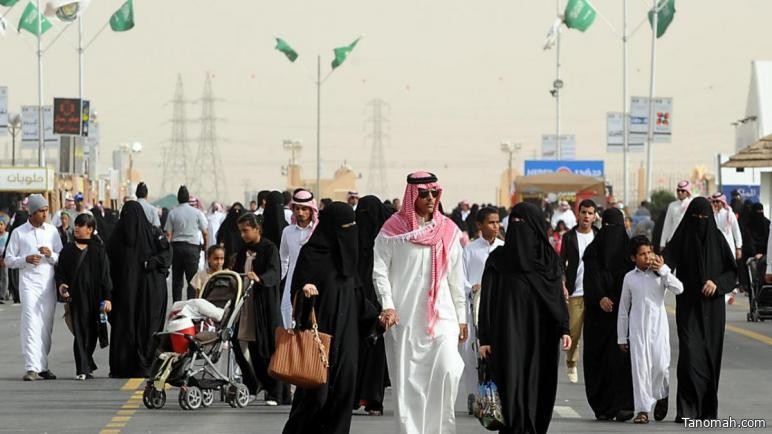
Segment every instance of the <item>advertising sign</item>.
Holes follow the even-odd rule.
[[[607,151],[612,152],[623,152],[624,148],[623,137],[624,133],[623,114],[620,112],[609,112],[607,115]],[[628,125],[628,152],[642,152],[644,149],[645,137],[635,136],[631,134]]]
[[[572,160],[576,158],[576,140],[574,135],[570,134],[562,135],[560,135],[561,155],[561,159],[568,160]],[[542,159],[556,159],[557,157],[556,135],[552,134],[550,135],[546,134],[542,136]]]
[[[658,143],[670,143],[672,134],[672,123],[673,119],[672,114],[673,98],[654,98],[653,101],[655,120],[653,140]],[[648,123],[649,111],[648,97],[632,97],[630,105],[630,133],[636,142],[645,142],[647,138],[649,125]]]
[[[526,176],[539,174],[560,172],[571,173],[584,176],[604,177],[604,160],[598,160],[525,160],[524,165],[524,172]]]
[[[54,174],[53,169],[36,167],[32,168],[20,168],[22,167],[11,168],[0,168],[0,191],[7,192],[44,192],[53,190],[54,184]]]

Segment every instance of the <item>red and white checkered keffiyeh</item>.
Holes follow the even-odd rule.
[[[441,283],[447,274],[451,246],[458,240],[459,232],[456,225],[439,211],[439,205],[443,190],[437,182],[418,184],[407,183],[401,209],[390,217],[382,227],[381,232],[387,240],[407,241],[418,245],[431,247],[432,261],[431,280],[428,304],[428,332],[430,336],[434,336],[434,330],[439,314],[436,304]],[[437,190],[438,194],[435,208],[430,222],[421,228],[415,210],[415,202],[419,195],[419,189]],[[409,175],[409,179],[416,179],[434,176],[427,172],[416,172]]]
[[[312,209],[311,224],[314,225],[318,220],[318,216],[319,212],[317,204],[315,199],[312,193],[306,190],[299,190],[293,194],[292,199],[289,204],[291,210],[295,205],[308,207]],[[291,219],[291,224],[296,224],[296,218],[293,212]]]

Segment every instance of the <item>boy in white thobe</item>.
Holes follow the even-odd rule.
[[[48,217],[48,203],[42,195],[34,194],[29,197],[28,207],[30,216],[28,221],[12,232],[6,251],[6,263],[9,268],[19,269],[19,290],[22,307],[20,327],[21,348],[25,362],[26,373],[22,380],[29,381],[44,379],[56,379],[55,375],[48,369],[48,362],[56,303],[56,291],[54,281],[54,269],[62,244],[57,229],[46,221]]]
[[[665,291],[669,289],[677,295],[683,293],[683,284],[663,262],[662,257],[654,255],[650,241],[644,236],[636,236],[631,241],[631,250],[635,254],[631,257],[637,268],[627,273],[624,280],[620,302],[618,320],[618,343],[622,351],[630,351],[631,355],[635,413],[634,423],[648,423],[649,414],[654,406],[655,420],[662,420],[666,415],[668,407],[670,351],[668,322],[664,304]]]
[[[279,251],[282,276],[284,283],[281,305],[283,324],[285,328],[292,328],[292,301],[290,297],[291,286],[295,268],[301,247],[308,241],[313,232],[315,224],[318,220],[318,209],[313,194],[305,190],[299,189],[294,192],[290,207],[292,211],[291,224],[283,229]]]
[[[472,241],[464,248],[463,259],[465,278],[465,289],[467,305],[467,323],[471,325],[469,332],[469,339],[458,346],[465,364],[463,376],[463,387],[456,404],[456,409],[461,411],[470,410],[471,399],[476,395],[478,379],[477,370],[477,351],[474,346],[476,342],[477,306],[479,306],[481,280],[488,256],[496,248],[503,245],[504,241],[498,238],[500,223],[498,212],[495,208],[485,207],[478,211],[476,218],[476,223],[481,236]]]

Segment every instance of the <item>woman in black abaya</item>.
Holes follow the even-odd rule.
[[[282,193],[277,191],[273,191],[268,195],[263,215],[263,236],[279,247],[283,230],[288,224],[284,215],[284,199]]]
[[[597,419],[624,421],[632,418],[634,409],[633,396],[632,371],[629,353],[620,351],[617,342],[617,323],[618,307],[625,274],[633,268],[628,249],[629,238],[624,227],[624,216],[618,208],[611,208],[604,211],[602,217],[603,226],[593,241],[587,248],[583,257],[584,265],[584,291],[585,307],[584,332],[584,368],[585,386],[588,402]]]
[[[235,255],[240,249],[243,243],[238,227],[238,221],[240,217],[244,212],[244,206],[239,202],[235,202],[230,208],[216,235],[216,244],[223,246],[225,253],[225,268],[232,268],[235,260]]]
[[[478,335],[481,357],[490,359],[492,378],[498,387],[506,426],[500,433],[546,433],[549,427],[556,395],[559,356],[558,343],[562,343],[564,352],[571,347],[566,301],[563,296],[559,258],[548,241],[543,214],[534,204],[520,203],[514,207],[511,213],[504,246],[493,251],[488,258],[482,280]]]
[[[360,328],[360,344],[357,377],[357,384],[354,405],[354,409],[359,409],[362,405],[370,415],[382,415],[383,411],[384,390],[389,384],[383,336],[375,328],[378,315],[382,310],[376,294],[373,282],[374,241],[383,225],[391,214],[383,203],[376,196],[368,195],[360,199],[355,212],[359,241],[358,272],[361,283],[364,307],[372,315],[368,322],[364,318]]]
[[[295,312],[295,318],[306,328],[310,303],[315,305],[319,331],[333,335],[329,356],[328,383],[317,389],[297,388],[295,394],[289,418],[283,430],[283,434],[344,434],[350,431],[352,412],[351,408],[355,398],[355,378],[357,367],[359,336],[357,325],[359,320],[357,263],[358,259],[358,236],[354,211],[347,203],[333,202],[320,212],[319,223],[309,240],[301,249],[291,288],[292,298],[299,297],[298,304],[299,312]]]
[[[110,269],[105,248],[99,240],[91,237],[97,226],[94,217],[88,214],[81,214],[75,219],[74,242],[64,246],[55,269],[56,286],[63,297],[69,300],[69,308],[72,321],[72,331],[74,336],[73,347],[76,369],[76,379],[81,380],[92,378],[93,371],[97,369],[93,356],[99,336],[100,308],[109,314],[111,306],[112,281],[110,275]]]
[[[683,418],[700,419],[716,419],[718,415],[718,403],[717,396],[722,357],[726,312],[724,295],[734,289],[736,276],[736,264],[733,253],[716,225],[708,199],[699,197],[692,200],[672,239],[667,245],[664,252],[665,260],[684,285],[684,292],[676,298],[676,320],[679,339],[679,355],[677,367],[678,386],[677,391],[677,422]]]
[[[167,289],[166,280],[170,264],[170,248],[166,237],[159,228],[152,226],[148,221],[141,205],[135,201],[129,201],[123,206],[120,216],[110,240],[107,251],[111,266],[111,276],[114,284],[113,299],[113,309],[110,315],[111,330],[110,347],[110,376],[116,378],[147,377],[154,358],[154,333],[163,330],[167,301]]]

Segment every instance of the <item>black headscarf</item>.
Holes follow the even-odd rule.
[[[717,227],[711,206],[708,200],[703,197],[697,197],[691,201],[681,221],[672,238],[665,248],[665,254],[668,265],[672,268],[678,269],[680,267],[685,271],[697,274],[701,283],[710,280],[715,282],[721,273],[728,268],[736,269],[736,264],[733,253],[723,235]]]
[[[238,220],[245,211],[243,206],[240,202],[236,202],[231,206],[216,235],[216,243],[223,246],[225,250],[226,262],[226,267],[233,267],[232,259],[243,244],[238,227]]]
[[[371,257],[374,245],[374,241],[383,225],[393,212],[389,212],[385,204],[380,201],[376,196],[368,195],[361,198],[358,203],[355,213],[359,236],[359,249],[361,253],[369,249]]]
[[[505,239],[505,244],[492,252],[486,265],[495,268],[500,274],[514,274],[527,283],[527,287],[535,293],[544,304],[553,318],[559,322],[564,321],[566,309],[561,287],[561,271],[559,257],[549,242],[546,232],[546,223],[543,212],[533,204],[526,202],[522,202],[513,207]]]
[[[618,208],[609,208],[603,212],[602,217],[603,226],[594,239],[592,244],[596,244],[597,252],[598,262],[602,269],[607,270],[613,270],[629,268],[629,253],[628,249],[629,237],[624,227],[624,215]]]
[[[303,284],[322,282],[331,270],[335,270],[338,276],[345,277],[353,276],[357,272],[358,256],[358,229],[355,224],[345,228],[341,226],[355,223],[355,214],[350,205],[342,202],[333,202],[320,211],[318,224],[308,242],[301,248],[293,277],[292,290],[293,297],[296,292],[302,289]]]
[[[137,254],[140,261],[145,261],[154,253],[155,247],[155,238],[152,230],[152,226],[147,219],[140,203],[136,201],[128,201],[122,208],[119,219],[110,238],[108,249],[108,253],[112,259],[121,255],[125,248],[130,248]]]
[[[266,205],[263,214],[263,236],[271,241],[279,247],[283,230],[288,224],[284,216],[284,209],[283,205],[284,199],[282,193],[278,191],[271,191],[266,200]]]

